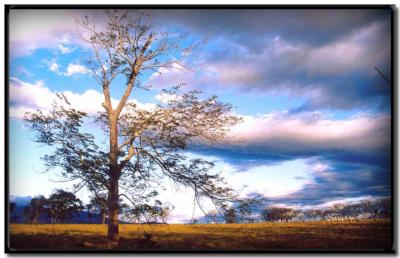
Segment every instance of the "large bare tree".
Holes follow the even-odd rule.
[[[37,111],[26,115],[25,120],[37,134],[35,140],[55,147],[54,153],[43,157],[48,168],[63,167],[62,176],[80,181],[76,188],[86,187],[96,194],[106,193],[108,197],[108,248],[117,248],[119,239],[118,224],[118,198],[125,197],[134,205],[152,194],[151,185],[159,184],[162,176],[170,178],[177,184],[192,188],[197,202],[203,197],[211,199],[217,206],[234,198],[234,193],[219,174],[210,173],[213,163],[199,158],[189,158],[184,150],[192,143],[210,143],[226,142],[226,134],[229,127],[241,120],[232,114],[230,105],[219,102],[216,96],[201,99],[198,91],[181,92],[179,86],[162,92],[174,97],[166,104],[158,105],[151,109],[143,109],[129,100],[132,90],[139,85],[140,76],[147,70],[157,70],[163,67],[176,67],[177,59],[190,49],[191,45],[183,45],[182,37],[154,31],[150,23],[150,17],[142,13],[123,10],[105,10],[103,22],[97,23],[88,17],[77,21],[83,30],[79,34],[81,39],[91,47],[92,53],[86,60],[91,73],[101,87],[104,95],[103,111],[98,114],[95,119],[109,139],[108,147],[103,151],[93,135],[83,132],[81,127],[85,120],[91,118],[86,113],[73,109],[63,94],[50,112]],[[121,75],[126,77],[123,94],[118,103],[113,105],[110,90],[111,85],[118,88],[114,80]]]

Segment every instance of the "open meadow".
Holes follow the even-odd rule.
[[[186,251],[238,250],[255,251],[259,250],[268,251],[281,250],[285,251],[314,250],[328,251],[337,250],[349,251],[354,250],[377,251],[392,250],[391,243],[391,223],[385,219],[376,221],[328,222],[300,222],[278,223],[232,224],[208,224],[186,225],[179,224],[149,225],[119,224],[120,236],[119,250],[156,251]],[[10,248],[14,250],[83,250],[104,249],[107,239],[107,226],[98,224],[57,224],[53,225],[43,224],[30,225],[26,224],[10,224]]]

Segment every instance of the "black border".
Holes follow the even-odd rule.
[[[398,160],[397,162],[398,153],[397,149],[398,143],[398,122],[397,118],[398,106],[397,98],[398,90],[396,86],[398,85],[397,64],[397,50],[398,42],[397,27],[398,21],[396,5],[381,5],[377,4],[369,5],[333,5],[329,4],[323,5],[263,5],[259,4],[249,5],[244,4],[228,5],[202,5],[196,4],[192,5],[160,4],[149,5],[149,4],[128,5],[124,4],[118,5],[110,5],[106,4],[102,5],[91,4],[75,5],[77,4],[60,5],[38,4],[34,5],[26,4],[4,4],[5,41],[4,80],[5,90],[4,117],[5,133],[4,137],[5,143],[4,149],[5,173],[4,201],[5,221],[4,226],[5,238],[5,253],[62,254],[80,253],[85,254],[100,253],[105,254],[109,253],[118,254],[122,253],[137,254],[151,253],[152,254],[169,254],[173,253],[178,254],[204,254],[208,253],[223,254],[264,254],[268,253],[289,254],[372,254],[396,254],[398,242],[397,235],[398,231],[397,214],[397,182]],[[9,248],[9,180],[8,176],[9,170],[9,159],[8,155],[9,145],[9,141],[8,137],[9,133],[9,25],[9,14],[11,9],[107,9],[109,8],[138,9],[197,9],[201,10],[214,9],[225,9],[229,10],[236,9],[383,9],[390,10],[391,16],[391,111],[391,201],[392,208],[391,219],[392,226],[391,231],[392,249],[382,250],[288,250],[283,249],[265,250],[187,250],[180,249],[176,250],[167,249],[165,250],[141,250],[137,251],[119,250],[41,250],[37,249],[29,250],[15,250]]]

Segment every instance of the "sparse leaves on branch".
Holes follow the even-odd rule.
[[[90,190],[94,192],[98,192],[103,191],[108,188],[107,184],[108,176],[108,154],[100,150],[99,146],[95,142],[95,137],[91,134],[82,132],[81,128],[84,121],[89,116],[85,113],[77,110],[71,107],[65,96],[61,95],[57,95],[59,100],[53,103],[53,107],[49,112],[45,112],[38,110],[36,112],[26,113],[24,118],[26,126],[30,127],[35,132],[33,140],[39,143],[54,147],[54,152],[50,154],[46,154],[42,158],[49,170],[57,167],[61,168],[61,176],[70,180],[79,180],[78,188],[85,186]]]
[[[142,110],[134,105],[127,105],[126,109],[119,120],[120,140],[120,147],[121,186],[133,195],[142,189],[141,198],[145,196],[144,192],[149,189],[149,185],[158,182],[154,176],[156,168],[159,168],[159,175],[167,176],[176,182],[192,188],[195,192],[197,197],[209,197],[217,204],[234,199],[233,189],[226,186],[223,179],[217,174],[210,174],[213,163],[199,158],[189,159],[181,151],[186,149],[188,145],[197,141],[219,142],[224,141],[227,127],[241,120],[233,115],[227,115],[231,107],[217,101],[215,97],[204,100],[198,100],[198,92],[191,92],[183,95],[179,101],[173,101],[164,107],[158,106],[154,111]],[[54,104],[52,109],[48,114],[41,111],[34,113],[28,113],[25,117],[26,124],[36,131],[35,141],[56,147],[54,153],[43,157],[48,168],[62,167],[62,176],[71,179],[79,179],[83,181],[78,186],[86,185],[92,191],[97,193],[107,190],[108,172],[108,154],[96,144],[94,136],[80,131],[85,119],[90,119],[86,113],[73,109],[64,97],[59,95],[60,102]],[[103,126],[106,122],[107,113],[100,113],[96,120]]]

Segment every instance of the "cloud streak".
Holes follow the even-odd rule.
[[[243,143],[239,144],[240,147],[254,146],[266,148],[270,150],[277,150],[299,152],[304,149],[315,150],[326,150],[330,149],[335,150],[343,149],[348,150],[373,149],[388,145],[390,142],[390,116],[384,115],[375,117],[363,116],[339,120],[331,120],[326,118],[320,117],[318,113],[305,114],[304,116],[289,114],[285,112],[279,112],[264,115],[257,117],[245,117],[245,122],[232,128],[232,134],[237,135],[246,139]]]
[[[233,162],[243,160],[260,160],[260,162],[271,161],[271,162],[305,157],[324,155],[322,156],[339,157],[348,155],[348,159],[353,158],[366,158],[372,156],[377,152],[387,149],[390,144],[390,116],[385,114],[374,116],[362,115],[346,119],[336,120],[328,119],[314,113],[296,114],[294,115],[287,112],[277,112],[262,115],[257,117],[251,116],[244,117],[244,123],[238,125],[232,128],[230,137],[234,140],[234,144],[217,146],[210,151],[206,146],[196,146],[200,151],[219,153],[227,157],[231,156]],[[238,139],[244,139],[242,142]]]

